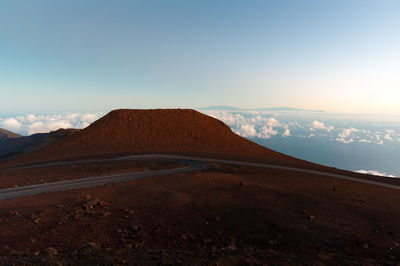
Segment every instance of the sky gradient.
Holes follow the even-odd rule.
[[[400,114],[400,15],[400,1],[339,1],[163,1],[60,1],[32,1],[6,0],[0,2],[0,113],[47,112],[104,112],[117,108],[151,108],[182,107],[195,108],[213,105],[229,105],[246,108],[283,106],[339,112]]]

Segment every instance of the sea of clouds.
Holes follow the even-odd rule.
[[[45,133],[56,130],[62,128],[75,128],[80,129],[84,128],[88,126],[103,115],[102,113],[68,113],[66,114],[59,114],[39,115],[29,114],[22,116],[16,116],[0,117],[0,127],[19,134],[24,135],[31,135],[37,133]]]
[[[345,144],[356,142],[382,145],[387,144],[391,144],[394,142],[400,142],[400,130],[380,128],[373,130],[365,128],[345,127],[338,122],[336,126],[328,123],[316,120],[293,120],[286,114],[253,112],[232,112],[207,110],[202,112],[220,120],[230,126],[235,133],[247,138],[262,138],[267,139],[277,135],[284,137],[301,137],[305,138],[320,137],[326,137],[332,140]]]
[[[400,148],[400,123],[396,124],[391,123],[377,123],[354,121],[347,119],[334,119],[329,115],[311,114],[313,113],[301,114],[290,112],[272,112],[242,111],[233,111],[207,110],[202,112],[222,121],[231,127],[232,131],[243,137],[251,139],[255,141],[262,139],[272,141],[279,138],[288,138],[295,139],[299,142],[305,139],[319,141],[323,140],[327,143],[333,143],[332,148],[339,150],[341,145],[353,145],[352,148],[357,149],[359,145],[369,145],[374,146],[377,150],[381,146],[388,149],[396,149]],[[356,170],[360,173],[393,177],[395,176],[381,171],[371,170]],[[264,146],[265,141],[257,141]]]

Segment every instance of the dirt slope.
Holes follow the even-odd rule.
[[[5,139],[12,138],[20,138],[21,136],[13,132],[0,128],[0,141]]]
[[[189,153],[230,155],[268,158],[281,161],[296,161],[296,159],[265,148],[233,133],[229,127],[220,121],[196,111],[188,109],[170,109],[140,110],[120,109],[111,112],[88,127],[54,144],[20,158],[19,162],[29,163],[43,161],[95,155],[150,152]]]

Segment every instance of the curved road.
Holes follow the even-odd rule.
[[[90,163],[124,161],[144,161],[167,162],[175,162],[188,164],[188,166],[180,168],[121,174],[102,176],[96,176],[56,182],[4,189],[0,189],[0,200],[22,197],[38,194],[63,190],[97,186],[113,183],[125,182],[131,180],[145,178],[162,175],[186,173],[200,170],[205,168],[207,162],[214,162],[265,168],[290,171],[325,176],[347,180],[394,189],[400,190],[400,186],[342,175],[313,170],[276,165],[236,161],[208,158],[199,158],[195,157],[179,156],[156,154],[149,154],[145,155],[141,155],[118,158],[114,159],[92,160],[65,162],[49,163],[18,167],[13,169],[22,169],[44,167],[49,166],[66,165]]]

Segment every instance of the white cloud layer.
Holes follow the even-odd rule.
[[[327,138],[332,141],[337,141],[345,144],[354,143],[372,144],[383,145],[387,144],[396,145],[397,141],[400,141],[400,135],[397,130],[377,128],[376,129],[368,128],[364,125],[360,124],[355,129],[355,125],[348,127],[341,127],[339,123],[331,125],[318,119],[311,122],[302,120],[294,121],[278,121],[283,119],[278,120],[279,114],[252,112],[243,112],[239,113],[214,110],[209,110],[204,113],[220,120],[227,124],[236,133],[244,137],[253,138],[261,138],[268,139],[274,136],[308,138]]]
[[[332,131],[335,128],[332,126],[327,126],[322,122],[317,121],[313,121],[311,125],[311,130],[326,130],[328,132]]]
[[[6,118],[8,119],[0,120],[1,125],[6,129],[10,130],[11,131],[19,131],[21,129],[22,125],[21,123],[14,118]]]
[[[366,174],[379,176],[392,177],[392,178],[397,176],[391,175],[389,175],[383,172],[381,172],[373,170],[359,170],[355,171],[355,172],[363,174]]]
[[[282,135],[284,137],[286,137],[291,136],[290,131],[287,127]]]
[[[9,117],[5,118],[0,118],[0,127],[24,135],[29,135],[37,133],[45,133],[56,130],[62,128],[76,128],[80,129],[88,126],[96,120],[102,116],[102,113],[86,113],[82,114],[78,113],[73,113],[71,114],[63,114],[41,115],[38,116],[31,114],[24,116]]]
[[[352,128],[345,129],[340,133],[339,133],[337,138],[336,139],[336,140],[345,144],[347,144],[352,142],[355,140],[352,137],[353,133],[358,132],[359,130],[355,128],[351,127]]]
[[[252,117],[246,117],[240,114],[231,113],[222,111],[206,111],[204,113],[222,121],[231,127],[234,132],[243,137],[252,138],[259,138],[268,139],[276,135],[280,134],[283,136],[290,136],[290,132],[289,125],[282,123],[273,117],[268,117],[262,116],[257,113],[251,113]]]

